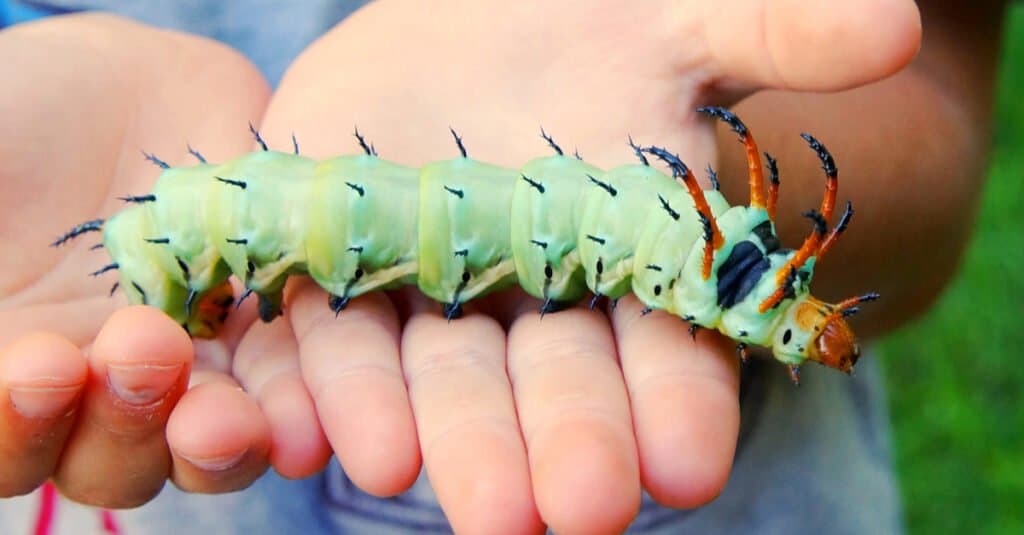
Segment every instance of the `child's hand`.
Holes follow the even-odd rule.
[[[253,367],[231,377],[231,354],[255,313],[246,307],[232,319],[221,339],[192,343],[181,328],[153,308],[133,307],[110,314],[125,303],[120,292],[107,296],[115,275],[92,278],[87,273],[109,262],[103,251],[89,250],[101,237],[94,235],[63,246],[67,255],[46,246],[70,224],[108,215],[121,206],[118,196],[147,193],[159,171],[143,159],[140,149],[152,152],[173,163],[186,163],[186,141],[216,162],[249,150],[253,142],[245,130],[246,121],[259,121],[268,97],[267,85],[247,62],[220,45],[103,16],[91,15],[54,18],[0,32],[0,55],[6,62],[0,86],[0,287],[0,497],[29,492],[51,476],[65,495],[84,503],[124,508],[149,501],[170,477],[184,489],[209,492],[244,488],[267,469],[268,459],[282,472],[296,477],[316,472],[326,462],[328,451],[297,369]]]
[[[292,293],[285,309],[298,342],[296,353],[330,443],[349,476],[363,489],[379,495],[399,492],[413,481],[422,460],[444,510],[457,532],[540,531],[544,522],[556,533],[620,532],[637,512],[642,487],[667,506],[694,508],[720,493],[731,469],[739,422],[737,366],[731,342],[703,331],[693,343],[680,320],[658,313],[642,318],[637,300],[625,297],[609,317],[580,308],[538,318],[540,303],[513,292],[470,307],[466,318],[447,323],[438,306],[410,292],[394,296],[375,295],[357,300],[336,319],[322,290],[305,283]],[[920,34],[916,9],[910,1],[838,2],[728,1],[475,2],[431,3],[385,0],[370,5],[312,46],[293,65],[271,103],[262,128],[271,145],[287,147],[295,131],[305,154],[320,158],[358,150],[350,134],[356,124],[384,157],[413,166],[458,155],[447,126],[459,131],[472,158],[514,167],[550,150],[538,136],[541,124],[567,150],[577,146],[584,159],[603,167],[631,162],[627,133],[642,144],[666,145],[698,170],[715,157],[712,123],[692,113],[698,103],[728,103],[761,86],[825,91],[861,84],[894,72],[913,57]],[[746,182],[746,176],[726,176],[721,179]]]

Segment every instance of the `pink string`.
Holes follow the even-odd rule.
[[[57,500],[56,490],[52,483],[48,481],[42,487],[40,495],[40,503],[35,526],[34,535],[51,535]]]
[[[40,497],[40,503],[34,531],[34,535],[51,535],[56,511],[57,501],[57,495],[55,487],[51,482],[47,481],[41,488]],[[109,535],[121,535],[121,531],[118,523],[112,511],[104,508],[100,513],[103,531]]]
[[[121,531],[112,511],[108,509],[101,510],[101,516],[103,528],[108,535],[120,535]]]

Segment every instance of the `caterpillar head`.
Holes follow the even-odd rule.
[[[860,349],[855,336],[845,318],[857,312],[859,303],[878,299],[878,294],[868,294],[850,299],[837,304],[827,304],[807,294],[797,299],[787,310],[783,319],[775,333],[773,344],[773,350],[778,359],[792,365],[798,365],[805,360],[811,360],[846,373],[851,373],[860,355]]]

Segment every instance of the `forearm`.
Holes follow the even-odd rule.
[[[810,226],[799,214],[818,205],[825,182],[817,160],[797,134],[806,130],[822,140],[835,155],[840,171],[840,202],[852,199],[856,213],[850,229],[817,270],[815,285],[825,299],[837,299],[870,290],[881,292],[884,301],[861,320],[868,334],[890,329],[926,309],[953,274],[970,233],[976,204],[985,173],[998,28],[982,14],[974,27],[980,34],[988,23],[988,35],[981,39],[958,34],[973,29],[969,26],[949,31],[940,15],[925,10],[925,41],[920,55],[907,70],[881,83],[837,94],[802,94],[787,92],[762,92],[742,101],[737,108],[757,136],[760,146],[779,159],[781,182],[779,228],[786,242],[797,244]],[[744,164],[731,132],[719,129],[723,186],[733,202],[746,201]]]

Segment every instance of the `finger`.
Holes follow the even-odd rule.
[[[514,323],[509,335],[509,368],[524,439],[528,450],[534,493],[541,516],[554,532],[621,533],[638,513],[641,496],[638,460],[625,384],[616,359],[614,342],[606,316],[580,307],[541,317],[535,311],[524,314]]]
[[[233,374],[249,394],[256,399],[269,425],[271,441],[270,462],[281,475],[291,478],[307,477],[323,469],[331,454],[330,447],[321,428],[313,401],[304,383],[300,369],[298,347],[290,322],[282,317],[270,323],[259,322],[252,324],[238,346],[234,361]]]
[[[254,302],[249,302],[232,312],[217,338],[209,340],[195,340],[196,360],[190,380],[190,387],[171,414],[167,424],[166,435],[172,458],[171,478],[176,486],[185,491],[205,493],[229,492],[247,487],[265,472],[270,462],[273,434],[270,422],[257,400],[244,391],[231,373],[237,362],[236,351],[252,329],[258,326],[252,323],[256,314]],[[239,295],[241,285],[233,280],[235,295]]]
[[[193,339],[196,355],[189,386],[194,386],[212,380],[222,380],[230,377],[233,371],[233,365],[238,346],[256,320],[258,313],[255,299],[239,300],[246,287],[236,278],[231,276],[230,281],[232,285],[235,303],[229,311],[228,316],[221,329],[213,339]]]
[[[883,78],[896,72],[910,62],[916,54],[921,40],[920,14],[914,2],[907,0],[872,0],[859,2],[827,0],[730,0],[723,2],[706,2],[702,16],[703,32],[718,77],[751,89],[761,87],[819,91],[847,89]]]
[[[455,531],[462,533],[501,532],[540,532],[543,528],[533,502],[527,458],[515,411],[511,389],[505,368],[505,336],[499,325],[492,319],[479,314],[468,314],[463,318],[449,322],[437,313],[419,311],[407,322],[402,341],[402,363],[417,426],[424,464],[437,498]]]
[[[296,288],[290,308],[290,316],[298,344],[302,373],[316,406],[316,413],[333,450],[351,480],[361,489],[376,496],[392,496],[412,486],[420,470],[420,455],[414,420],[401,370],[398,353],[399,328],[395,313],[384,295],[377,294],[355,299],[337,316],[327,305],[327,294],[307,280]]]
[[[43,483],[54,471],[66,438],[71,430],[88,374],[87,362],[78,349],[64,338],[48,333],[38,333],[25,336],[0,352],[0,462],[4,476],[0,480],[0,497],[9,497],[28,493]]]
[[[695,507],[709,502],[722,491],[730,472],[739,429],[738,366],[732,343],[715,333],[701,331],[694,342],[678,318],[663,313],[641,314],[642,306],[633,296],[621,300],[612,314],[612,323],[618,343],[623,371],[629,391],[644,487],[660,503],[673,507]]]
[[[190,492],[215,493],[239,490],[248,486],[266,471],[271,443],[269,426],[257,403],[240,388],[225,381],[210,381],[190,389],[181,399],[167,423],[167,439],[173,455],[172,479],[180,489]]]
[[[145,503],[161,489],[170,470],[170,459],[164,435],[164,426],[175,403],[185,390],[193,357],[191,342],[182,328],[158,310],[142,305],[116,311],[99,332],[89,356],[90,377],[78,421],[69,439],[54,480],[63,493],[78,502],[109,507],[128,507]]]

